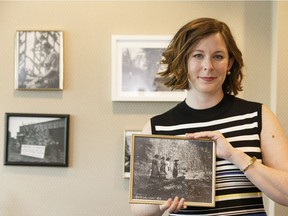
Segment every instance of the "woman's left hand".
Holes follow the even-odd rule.
[[[216,154],[218,158],[223,158],[221,159],[229,160],[234,151],[236,150],[228,141],[222,134],[221,132],[217,131],[202,131],[204,132],[188,133],[186,135],[187,138],[196,139],[207,138],[213,140],[216,144]]]

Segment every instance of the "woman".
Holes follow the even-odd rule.
[[[173,178],[177,178],[178,176],[179,171],[178,160],[174,160],[173,173]]]
[[[153,179],[157,179],[158,181],[159,177],[159,155],[156,154],[154,157],[154,159],[152,161],[151,174],[150,178]]]
[[[265,106],[259,103],[248,101],[235,97],[241,89],[243,61],[241,52],[238,48],[228,26],[223,22],[209,18],[199,18],[184,25],[175,35],[167,49],[163,54],[163,63],[169,66],[161,75],[170,80],[165,84],[173,89],[187,89],[187,95],[186,99],[167,112],[152,118],[144,127],[143,133],[147,133],[167,135],[185,135],[190,139],[209,138],[216,142],[216,204],[214,208],[196,207],[187,207],[183,198],[171,198],[160,206],[155,205],[131,204],[132,215],[143,216],[154,216],[161,215],[166,211],[174,215],[266,215],[263,205],[262,192],[277,203],[288,206],[288,141],[283,129],[274,114]]]

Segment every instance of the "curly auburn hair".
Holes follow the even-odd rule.
[[[159,74],[161,76],[169,80],[164,84],[172,89],[189,89],[188,72],[187,63],[190,55],[197,44],[204,38],[215,33],[220,33],[224,40],[229,54],[229,58],[234,58],[234,62],[230,70],[230,75],[227,75],[222,87],[224,93],[237,95],[239,91],[242,91],[242,84],[243,74],[242,69],[244,64],[243,63],[242,53],[237,46],[229,27],[225,23],[215,19],[209,18],[199,18],[191,21],[179,29],[177,33],[174,36],[166,50],[162,53],[163,59],[160,63],[167,65],[167,69]]]

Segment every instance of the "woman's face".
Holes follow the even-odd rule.
[[[188,74],[190,91],[197,93],[213,94],[218,93],[222,93],[222,85],[226,77],[227,72],[229,71],[233,64],[233,59],[229,59],[228,51],[225,43],[222,37],[219,33],[215,33],[208,36],[202,39],[193,50],[189,57],[187,64],[188,68]]]

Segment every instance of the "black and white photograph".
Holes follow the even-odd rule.
[[[16,34],[15,65],[15,90],[63,90],[63,31],[17,31]]]
[[[168,199],[177,196],[185,198],[185,204],[189,206],[202,206],[213,207],[215,204],[215,145],[214,141],[206,139],[196,140],[188,139],[184,137],[176,136],[152,135],[134,134],[132,138],[131,176],[130,177],[130,203],[138,203],[163,204]]]
[[[112,35],[112,62],[113,66],[112,87],[112,99],[116,101],[178,101],[183,99],[185,92],[182,90],[177,90],[173,91],[164,85],[165,80],[158,74],[166,69],[166,65],[160,64],[163,58],[162,55],[169,43],[171,38],[170,36],[134,36]]]
[[[68,146],[69,124],[69,114],[41,114],[19,113],[6,113],[5,116],[5,158],[4,165],[20,165],[43,166],[59,166],[68,167]]]
[[[124,133],[124,170],[124,175],[123,173],[124,178],[130,178],[130,170],[131,158],[132,140],[132,135],[135,134],[140,134],[141,132],[141,130],[125,130]]]
[[[161,67],[160,63],[161,59],[161,55],[165,49],[163,48],[127,48],[122,49],[122,91],[135,92],[140,91],[170,91],[170,89],[166,87],[162,84],[161,79],[157,77],[157,73],[161,71]]]

